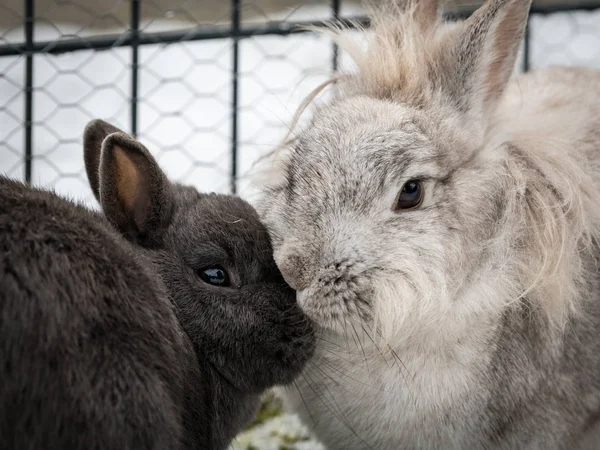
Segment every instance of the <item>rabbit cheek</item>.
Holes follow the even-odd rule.
[[[249,358],[245,367],[254,369],[255,388],[264,389],[279,384],[288,384],[298,375],[314,352],[315,340],[311,323],[296,304],[294,292],[285,286],[274,286],[263,286],[246,299],[247,303],[255,307],[256,320],[248,330],[239,330],[245,333],[245,339],[241,340],[246,348],[242,348],[241,358]]]
[[[282,313],[281,318],[271,326],[277,334],[277,344],[271,354],[271,358],[274,364],[279,366],[282,371],[278,384],[288,384],[297,376],[314,353],[316,340],[314,334],[312,322],[302,311],[296,304],[293,307]]]

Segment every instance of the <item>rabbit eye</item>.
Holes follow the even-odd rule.
[[[213,267],[201,270],[198,273],[200,277],[205,283],[210,284],[215,286],[224,287],[230,286],[230,280],[227,271],[220,266]]]
[[[404,185],[398,197],[394,210],[398,211],[414,209],[418,208],[422,203],[424,196],[424,189],[421,181],[417,180],[409,180]]]

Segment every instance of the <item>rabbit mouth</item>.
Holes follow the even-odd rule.
[[[344,331],[350,323],[370,324],[372,321],[372,311],[370,297],[367,292],[359,292],[352,290],[333,292],[327,289],[312,288],[308,288],[297,292],[297,298],[298,304],[304,313],[319,326],[336,331]]]

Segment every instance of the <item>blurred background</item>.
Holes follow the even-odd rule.
[[[344,55],[336,56],[334,47],[326,38],[301,31],[301,25],[341,18],[363,18],[361,0],[0,0],[0,172],[41,185],[54,187],[59,193],[94,203],[83,170],[81,135],[87,121],[98,116],[137,136],[154,153],[171,178],[195,185],[203,190],[238,193],[251,199],[253,192],[244,176],[255,160],[280,140],[300,100],[337,67],[346,65]],[[600,68],[600,8],[600,0],[535,0],[521,68],[536,68],[555,64],[580,65]],[[478,1],[446,0],[446,9],[463,16],[478,6]]]
[[[95,205],[84,173],[81,136],[86,122],[100,117],[137,136],[156,157],[171,179],[198,186],[203,191],[235,192],[252,201],[254,192],[246,176],[254,161],[281,140],[299,103],[315,86],[349,61],[326,38],[302,31],[302,26],[342,18],[364,21],[364,11],[359,0],[0,0],[0,173],[36,184],[55,188],[58,193]],[[600,0],[535,0],[518,70],[528,70],[557,64],[600,68]],[[267,402],[251,432],[238,438],[236,449],[319,449],[293,417],[282,415],[278,403]],[[445,9],[457,16],[468,15],[481,1],[447,0]]]

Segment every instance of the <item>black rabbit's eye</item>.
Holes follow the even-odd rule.
[[[200,270],[198,273],[200,277],[205,283],[210,284],[215,286],[224,287],[230,286],[230,281],[229,277],[227,273],[223,268],[219,266],[209,268]]]
[[[398,197],[397,203],[394,208],[397,211],[414,209],[420,206],[423,200],[424,195],[424,191],[421,180],[409,180],[404,185]]]

